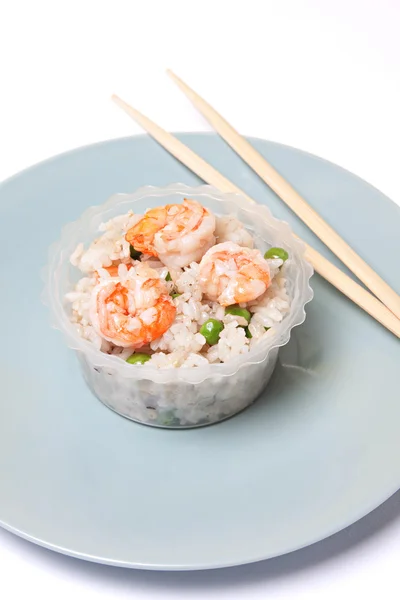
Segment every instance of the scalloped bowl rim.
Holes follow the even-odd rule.
[[[230,377],[246,366],[263,362],[272,350],[286,345],[290,339],[292,329],[302,324],[306,318],[305,305],[312,300],[313,296],[310,280],[313,274],[313,268],[304,257],[305,245],[292,231],[288,223],[274,217],[266,205],[250,202],[241,194],[221,191],[211,185],[190,186],[180,183],[174,183],[161,187],[148,185],[142,186],[132,193],[114,193],[102,205],[89,206],[76,221],[67,223],[62,229],[60,238],[49,247],[47,264],[42,270],[42,275],[45,285],[42,295],[42,302],[52,310],[51,325],[62,332],[67,340],[68,347],[89,357],[90,362],[95,366],[116,370],[123,376],[138,379],[144,379],[163,383],[180,380],[198,385],[211,376]],[[280,236],[286,238],[295,249],[299,265],[303,267],[304,275],[304,291],[298,306],[293,309],[293,300],[289,312],[282,321],[275,326],[274,336],[261,341],[246,354],[237,356],[225,363],[210,364],[199,367],[182,367],[162,369],[152,366],[140,365],[140,371],[125,363],[116,356],[106,354],[97,349],[91,342],[81,337],[70,320],[64,305],[51,292],[54,284],[53,277],[57,256],[61,261],[66,241],[70,233],[89,224],[94,218],[121,203],[121,198],[133,203],[150,196],[155,197],[169,195],[174,193],[185,195],[204,195],[221,202],[230,201],[238,204],[241,210],[251,213],[257,213],[271,225],[278,225],[282,230]],[[202,376],[204,370],[210,371]]]

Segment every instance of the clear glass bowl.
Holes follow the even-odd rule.
[[[67,345],[77,352],[84,378],[92,392],[107,406],[127,418],[150,425],[177,428],[195,427],[214,423],[232,416],[250,405],[266,386],[273,372],[280,347],[289,341],[291,329],[305,321],[305,304],[312,299],[313,293],[309,283],[313,270],[303,257],[304,245],[293,234],[288,224],[274,218],[267,207],[250,202],[237,194],[223,193],[210,186],[189,187],[182,184],[173,184],[163,188],[144,186],[132,194],[115,194],[104,205],[88,208],[78,220],[65,226],[60,239],[50,248],[48,265],[45,270],[44,302],[50,307],[52,324],[64,334]],[[226,363],[205,365],[200,367],[160,369],[146,365],[134,367],[118,358],[101,352],[90,342],[80,337],[70,319],[70,307],[65,300],[65,295],[82,275],[79,270],[70,264],[69,258],[80,241],[86,246],[99,235],[98,228],[101,222],[106,221],[131,209],[140,214],[148,208],[182,201],[184,197],[195,199],[219,216],[232,215],[239,219],[253,236],[257,247],[264,253],[270,246],[281,246],[288,250],[290,258],[286,265],[287,290],[291,300],[291,310],[280,323],[248,353],[237,357]]]

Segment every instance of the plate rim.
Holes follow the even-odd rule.
[[[144,563],[116,560],[79,552],[47,542],[39,538],[25,533],[18,529],[8,525],[0,519],[0,527],[6,531],[22,539],[35,545],[58,554],[72,558],[107,566],[137,570],[175,572],[184,572],[226,569],[258,563],[297,552],[321,542],[341,533],[356,523],[366,518],[386,502],[399,491],[400,487],[396,486],[394,490],[390,492],[387,497],[370,507],[367,512],[363,512],[356,518],[352,517],[339,529],[333,528],[331,532],[317,537],[308,542],[295,546],[291,549],[277,553],[271,553],[251,558],[244,560],[228,561],[216,563],[198,563],[190,565],[186,564],[178,565],[145,562]]]
[[[129,135],[106,139],[81,145],[58,153],[34,163],[16,172],[0,181],[0,192],[2,187],[17,178],[28,173],[38,167],[44,166],[60,158],[66,157],[78,151],[82,151],[116,142],[120,142],[125,140],[148,139],[159,145],[150,134],[143,133]],[[335,162],[303,149],[276,141],[256,136],[250,136],[244,135],[243,137],[250,142],[265,142],[270,145],[286,149],[307,156],[335,167],[373,189],[400,210],[400,205],[367,180]],[[189,137],[194,135],[204,137],[221,137],[213,131],[170,131],[171,135],[181,138]],[[227,149],[237,156],[232,149],[228,147]],[[172,156],[164,147],[165,152]],[[196,175],[202,182],[204,180]],[[180,159],[175,159],[181,164]],[[192,169],[187,169],[192,173]],[[209,183],[204,182],[207,186]]]

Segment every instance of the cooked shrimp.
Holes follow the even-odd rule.
[[[271,280],[269,266],[259,250],[239,246],[232,242],[225,242],[216,245],[207,251],[200,262],[199,271],[200,284],[203,292],[210,300],[217,301],[223,306],[228,306],[236,303],[247,302],[255,299],[264,293],[269,285]]]
[[[127,232],[125,239],[138,251],[158,257],[168,267],[172,269],[181,268],[187,266],[194,261],[199,261],[204,254],[215,242],[214,232],[216,224],[214,215],[194,200],[184,199],[183,204],[172,204],[148,210],[138,222]]]
[[[149,343],[166,332],[174,321],[176,310],[173,301],[169,295],[166,285],[155,270],[143,264],[139,264],[126,271],[124,279],[120,276],[99,279],[99,282],[92,291],[90,315],[93,326],[100,335],[117,346],[139,348]]]

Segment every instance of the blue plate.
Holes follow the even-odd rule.
[[[400,487],[400,448],[399,341],[318,276],[313,277],[315,300],[308,306],[306,323],[294,331],[290,344],[281,351],[278,367],[264,397],[237,417],[212,427],[183,431],[158,430],[135,424],[111,412],[91,395],[82,380],[74,354],[65,347],[62,336],[49,327],[47,310],[41,303],[40,268],[46,263],[48,246],[57,238],[64,223],[75,220],[88,205],[102,203],[114,192],[130,192],[145,184],[163,185],[179,181],[192,185],[200,181],[146,136],[116,140],[79,149],[38,165],[3,183],[0,189],[0,228],[2,341],[0,349],[0,525],[42,546],[81,558],[121,566],[155,569],[202,569],[247,563],[282,554],[315,542],[351,524],[384,501]],[[255,139],[251,142],[309,201],[324,218],[394,287],[399,291],[400,210],[377,190],[339,167],[292,148]],[[275,215],[290,222],[297,233],[337,264],[341,264],[214,134],[183,134],[180,138],[258,201],[269,205]]]

